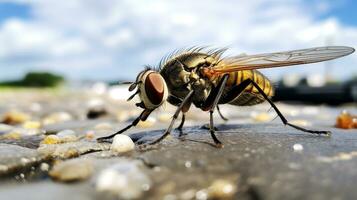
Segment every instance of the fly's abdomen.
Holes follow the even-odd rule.
[[[241,83],[245,80],[250,79],[257,83],[267,96],[269,97],[273,96],[274,91],[273,88],[272,83],[262,74],[259,71],[255,70],[241,70],[243,71],[232,72],[231,71],[230,76],[227,82],[227,86],[224,92],[225,93],[229,92],[235,85],[239,85]],[[259,93],[258,89],[253,86],[253,84],[250,84],[242,93],[228,102],[229,104],[241,106],[247,106],[259,104],[265,101],[264,96]]]

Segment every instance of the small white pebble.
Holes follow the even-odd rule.
[[[45,171],[44,172],[49,170],[49,164],[45,163],[41,163],[40,167],[41,171]]]
[[[25,157],[21,158],[21,160],[20,160],[23,165],[25,165],[29,163],[31,161],[27,158],[23,158]]]
[[[233,197],[236,191],[236,188],[234,183],[228,180],[225,180],[221,179],[213,182],[211,186],[208,188],[208,192],[210,199],[233,199]]]
[[[337,157],[338,159],[339,160],[351,160],[353,156],[351,154],[347,153],[340,153],[340,155],[339,153]]]
[[[195,197],[196,195],[196,199],[199,200],[204,200],[208,199],[208,191],[206,189],[202,189],[202,190],[197,191]]]
[[[8,170],[8,166],[4,165],[0,165],[0,172],[6,172]]]
[[[68,129],[64,129],[66,130],[63,130],[57,133],[56,135],[59,137],[76,136],[74,135],[76,135],[75,131]]]
[[[111,150],[116,152],[121,153],[130,151],[134,150],[135,146],[134,142],[132,140],[129,136],[120,134],[114,137],[113,142],[111,146]]]
[[[142,190],[145,191],[149,191],[151,186],[149,185],[151,184],[143,184],[142,186]]]
[[[190,168],[192,165],[191,161],[186,161],[185,163],[185,167],[188,168]]]
[[[303,151],[303,146],[300,144],[294,144],[293,146],[293,150],[296,152],[300,152]]]

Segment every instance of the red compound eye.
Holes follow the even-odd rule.
[[[165,83],[162,81],[164,81],[160,74],[158,73],[153,72],[153,73],[148,74],[145,80],[145,91],[148,98],[152,104],[157,105],[161,104],[163,100],[164,95],[164,91]]]

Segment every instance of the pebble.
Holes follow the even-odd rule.
[[[49,174],[53,179],[64,182],[70,182],[84,180],[88,178],[93,174],[94,168],[93,164],[91,160],[83,159],[71,159],[73,160],[68,160],[63,162],[59,162],[59,163],[54,165],[54,167],[50,170]]]
[[[8,171],[8,166],[4,165],[0,165],[0,174],[4,173],[4,172]]]
[[[336,125],[334,125],[338,128],[348,129],[357,128],[357,116],[352,115],[345,110],[343,110],[341,114],[336,118]]]
[[[41,163],[40,167],[41,171],[47,172],[48,170],[49,172],[49,166],[50,168],[49,164],[45,163]]]
[[[135,149],[135,145],[131,138],[129,136],[121,134],[118,135],[117,135],[113,138],[113,142],[111,146],[111,150],[118,153],[122,153],[134,150]]]
[[[126,112],[121,111],[116,114],[117,121],[122,122],[123,122],[129,119],[130,117],[130,115]]]
[[[215,180],[212,184],[208,189],[208,192],[210,199],[233,199],[233,197],[235,194],[237,190],[236,185],[232,182],[227,180],[219,179],[220,180]]]
[[[298,126],[311,126],[311,122],[306,121],[308,120],[301,119],[297,119],[295,120],[291,120],[290,123],[291,123]]]
[[[41,128],[41,122],[37,121],[28,121],[24,122],[22,126],[24,127],[22,128],[29,129],[37,129]]]
[[[30,120],[31,116],[26,113],[18,111],[11,111],[6,113],[5,113],[1,121],[3,122],[1,123],[7,124],[14,125],[23,123],[29,120]]]
[[[68,129],[60,131],[56,134],[60,139],[60,143],[73,142],[78,140],[77,135],[76,137],[76,132],[72,130]]]
[[[198,191],[197,191],[195,195],[196,199],[199,200],[207,200],[208,198],[208,193],[207,189],[203,189]]]
[[[151,181],[146,174],[142,172],[138,165],[138,162],[128,161],[122,161],[108,168],[101,171],[96,181],[96,190],[101,193],[108,193],[112,195],[116,196],[121,199],[138,199],[143,196],[143,193],[148,190],[151,186]]]
[[[68,129],[64,129],[66,130],[63,130],[57,133],[56,135],[59,137],[73,136],[77,136],[76,135],[75,131]]]
[[[137,126],[138,127],[143,128],[147,128],[151,127],[155,124],[156,120],[155,118],[151,117],[150,117],[145,121],[140,121]]]
[[[43,133],[37,129],[29,129],[19,128],[15,128],[10,131],[0,136],[0,138],[9,139],[20,139],[25,136],[30,136],[37,135],[41,133]]]
[[[12,139],[17,140],[22,138],[22,136],[19,132],[13,131],[11,132],[10,132],[0,136],[0,139]]]
[[[163,113],[159,115],[158,118],[159,121],[165,123],[166,122],[170,122],[172,118],[172,114],[167,113]]]
[[[73,119],[72,115],[66,112],[56,112],[54,113],[53,113],[47,116],[43,119],[43,124],[47,125],[52,124],[58,123],[66,121],[69,121]]]
[[[30,108],[31,111],[35,112],[39,112],[43,109],[42,108],[41,104],[37,103],[32,103],[29,108]]]
[[[189,189],[191,190],[188,190],[184,192],[180,195],[180,199],[185,200],[189,200],[194,199],[196,191],[193,189]]]
[[[89,119],[96,119],[104,116],[108,114],[108,113],[105,108],[101,108],[101,107],[99,108],[90,108],[87,113],[86,117]]]
[[[74,142],[78,140],[78,139],[75,132],[73,130],[67,129],[59,132],[55,135],[49,135],[44,138],[41,143],[42,144],[57,144],[70,142]]]
[[[89,140],[90,140],[94,139],[95,133],[96,132],[90,130],[85,133],[85,138]]]
[[[0,132],[6,132],[11,130],[15,128],[14,127],[10,125],[0,123]]]
[[[103,122],[105,123],[100,123],[95,126],[94,129],[99,130],[113,130],[113,126],[109,123]]]
[[[93,99],[89,99],[87,103],[87,107],[90,108],[100,108],[105,106],[105,101],[104,103],[103,99],[99,98],[91,98]]]
[[[298,144],[294,144],[293,147],[294,152],[302,152],[304,148],[303,147],[302,145],[297,143]]]
[[[41,142],[41,144],[57,144],[61,143],[61,141],[60,137],[59,137],[56,135],[49,135],[45,137]]]
[[[270,114],[266,113],[261,113],[257,114],[253,114],[252,117],[254,121],[259,122],[267,122],[272,120],[273,118]]]
[[[190,161],[186,161],[185,164],[186,169],[187,168],[191,168],[192,164],[192,162]]]

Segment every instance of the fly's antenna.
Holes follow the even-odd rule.
[[[127,100],[128,101],[132,100],[136,95],[140,93],[140,92],[138,89],[135,93],[130,96]]]
[[[119,82],[119,84],[132,84],[134,82],[130,81],[121,81],[123,82]]]

